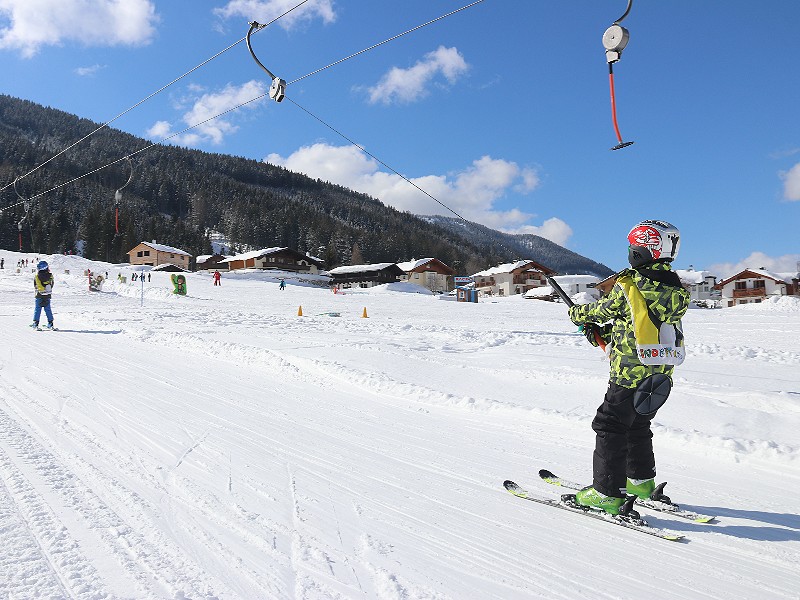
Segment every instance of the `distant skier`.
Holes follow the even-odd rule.
[[[212,285],[217,286],[221,286],[221,273],[217,270],[216,270],[213,275],[214,284]]]
[[[280,279],[279,290],[285,290],[286,286],[285,281],[284,279]]]
[[[690,297],[669,265],[678,255],[680,236],[678,229],[669,223],[651,220],[638,223],[628,235],[630,268],[619,273],[613,288],[608,295],[595,302],[571,307],[568,315],[576,325],[582,325],[587,339],[597,347],[596,333],[608,344],[610,375],[608,389],[592,423],[597,436],[593,460],[593,485],[576,492],[577,504],[601,509],[608,513],[618,514],[628,493],[648,499],[655,490],[655,462],[650,424],[657,411],[666,400],[672,385],[671,373],[683,361],[684,351],[680,320],[689,306]]]
[[[52,289],[54,284],[54,279],[49,269],[47,261],[40,261],[37,266],[38,271],[34,278],[34,287],[36,291],[35,310],[31,327],[38,329],[42,309],[44,309],[48,322],[46,329],[54,329],[53,316],[50,304],[51,300]]]

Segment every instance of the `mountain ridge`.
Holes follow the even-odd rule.
[[[557,270],[582,268],[600,274],[603,266],[541,238],[517,239],[474,223],[458,228],[442,218],[421,217],[395,209],[370,196],[261,161],[200,150],[164,145],[52,108],[0,94],[0,187],[6,187],[0,199],[0,247],[17,249],[21,232],[23,250],[47,253],[74,252],[80,241],[86,258],[118,262],[125,260],[125,253],[141,241],[155,239],[197,255],[211,252],[209,231],[222,231],[228,239],[253,247],[286,246],[324,258],[327,267],[368,262],[400,262],[416,256],[433,256],[466,274],[518,258],[530,258]],[[117,206],[114,193],[128,178],[131,170],[126,161],[110,164],[132,154],[133,177]],[[20,196],[34,199],[26,212],[22,204],[12,188],[14,179],[44,165],[18,182]],[[76,139],[89,138],[71,148]],[[70,150],[56,158],[64,147]]]

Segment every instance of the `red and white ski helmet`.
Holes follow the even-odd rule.
[[[658,220],[645,220],[634,226],[628,235],[629,249],[629,261],[632,267],[637,267],[657,260],[672,261],[677,257],[680,246],[680,232],[675,226],[667,222]]]

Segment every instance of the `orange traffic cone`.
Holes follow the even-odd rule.
[[[302,307],[303,306],[299,306],[297,316],[301,317],[303,316]]]
[[[362,318],[368,318],[367,311],[366,307],[364,307],[363,311]]]

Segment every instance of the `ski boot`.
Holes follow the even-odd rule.
[[[42,328],[45,330],[51,330],[51,331],[55,329],[53,323],[49,323]]]
[[[653,478],[642,480],[627,478],[626,488],[627,494],[632,494],[643,500],[651,500],[671,504],[670,498],[663,493],[666,482],[660,484],[656,486]]]
[[[639,520],[640,516],[632,507],[636,496],[622,497],[607,496],[594,489],[591,485],[579,490],[574,496],[574,501],[578,506],[600,510],[609,514]]]

